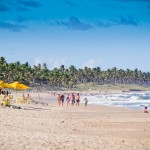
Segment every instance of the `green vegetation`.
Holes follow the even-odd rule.
[[[133,70],[127,69],[125,70],[121,69],[117,69],[116,67],[109,69],[105,71],[102,71],[100,67],[92,68],[85,67],[82,69],[77,69],[72,64],[69,68],[65,68],[63,64],[60,68],[55,68],[52,70],[48,69],[46,64],[41,64],[35,65],[31,67],[28,62],[22,64],[18,61],[13,63],[7,63],[7,62],[4,57],[0,57],[0,80],[3,80],[10,83],[15,81],[19,81],[31,87],[43,87],[47,89],[62,90],[66,89],[83,90],[102,90],[106,91],[110,89],[119,90],[149,90],[150,82],[150,73],[148,72],[141,72],[143,71],[137,69]]]
[[[85,84],[78,84],[76,88],[75,89],[75,90],[80,91],[85,91],[83,90],[88,91],[97,91],[101,92],[99,91],[104,91],[106,92],[114,90],[121,91],[149,91],[150,89],[150,87],[144,87],[139,85],[131,84],[114,84],[116,85],[109,84],[101,85],[97,85],[93,83],[89,83]]]

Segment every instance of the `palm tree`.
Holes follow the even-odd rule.
[[[0,79],[6,79],[7,71],[7,66],[8,68],[7,63],[4,57],[0,57]]]
[[[0,57],[0,78],[1,80],[5,80],[8,82],[16,81],[20,81],[25,83],[29,85],[35,86],[40,85],[48,87],[59,88],[63,87],[72,88],[76,86],[76,84],[84,83],[85,84],[91,82],[97,84],[117,84],[115,83],[124,84],[137,84],[146,86],[150,86],[150,73],[148,72],[141,72],[143,71],[139,70],[136,68],[133,70],[127,69],[125,70],[114,67],[105,71],[102,71],[100,67],[94,68],[83,67],[85,68],[83,69],[76,69],[74,65],[71,65],[69,68],[65,69],[64,65],[61,65],[60,68],[54,68],[53,70],[49,70],[45,62],[43,65],[39,64],[36,66],[31,67],[28,62],[22,64],[18,61],[13,63],[7,63],[7,62],[4,57]]]

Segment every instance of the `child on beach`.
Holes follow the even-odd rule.
[[[144,108],[144,113],[148,113],[147,107]]]
[[[85,103],[85,107],[86,107],[88,102],[87,98],[84,99]]]
[[[31,99],[31,97],[28,93],[26,98],[29,100]]]

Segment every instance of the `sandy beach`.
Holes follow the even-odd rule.
[[[142,110],[135,111],[122,108],[109,107],[88,105],[86,108],[82,103],[79,107],[68,107],[66,106],[62,107],[58,107],[56,102],[50,102],[47,107],[40,104],[32,104],[20,105],[25,109],[16,109],[5,107],[0,107],[0,150],[102,150],[150,150],[150,113],[146,114],[143,113]],[[50,97],[53,99],[55,97]]]

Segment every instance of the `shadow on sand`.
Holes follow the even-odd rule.
[[[52,110],[50,109],[43,108],[37,107],[24,107],[21,109],[26,110],[33,110],[37,111],[48,110]]]

